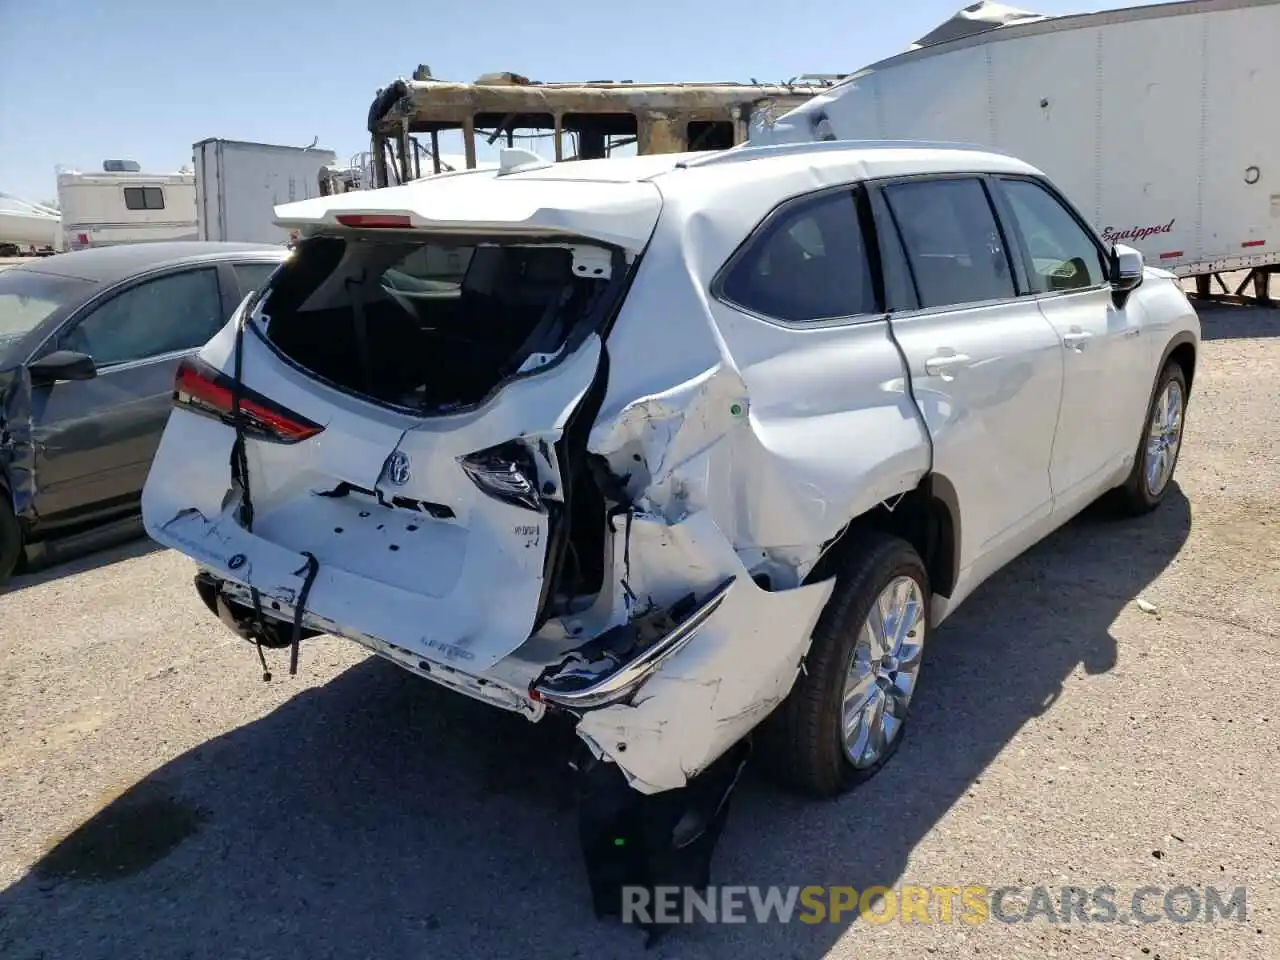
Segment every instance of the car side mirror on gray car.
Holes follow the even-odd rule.
[[[28,367],[33,383],[40,384],[51,384],[58,381],[80,381],[94,379],[97,374],[96,365],[91,356],[80,352],[65,350],[58,350],[48,354],[33,362]]]
[[[1143,282],[1144,274],[1144,259],[1142,253],[1136,249],[1122,244],[1113,244],[1109,257],[1109,281],[1113,290],[1113,296],[1117,306],[1122,306],[1129,294]]]

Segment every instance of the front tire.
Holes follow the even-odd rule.
[[[893,755],[901,743],[928,636],[929,579],[925,566],[915,549],[903,539],[880,532],[867,532],[853,548],[844,569],[838,574],[835,590],[816,627],[804,667],[785,702],[761,725],[758,742],[766,765],[785,786],[815,797],[828,798],[843,794],[875,775]]]
[[[1181,447],[1188,391],[1186,377],[1180,365],[1170,360],[1161,372],[1150,403],[1131,474],[1118,492],[1120,506],[1126,514],[1137,516],[1151,512],[1163,501],[1171,484]]]
[[[13,511],[7,491],[0,487],[0,588],[5,586],[14,572],[22,555],[23,544],[21,526]]]

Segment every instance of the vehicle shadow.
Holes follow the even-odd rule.
[[[594,918],[577,846],[574,805],[564,768],[572,732],[565,726],[527,723],[436,688],[372,658],[254,722],[209,741],[155,771],[58,844],[0,898],[0,954],[16,959],[140,956],[202,958],[441,957],[822,957],[850,924],[699,925],[673,931],[646,955],[640,931]],[[908,739],[885,772],[845,799],[821,805],[790,797],[755,776],[742,784],[712,868],[719,884],[891,885],[903,878],[908,856],[1024,726],[1051,706],[1074,670],[1100,674],[1113,668],[1118,653],[1109,629],[1118,614],[1176,555],[1190,532],[1190,504],[1176,487],[1160,511],[1139,520],[1117,523],[1096,507],[1008,567],[973,596],[937,634]],[[990,665],[1017,662],[1017,680]]]
[[[121,561],[138,558],[165,548],[146,536],[139,523],[136,529],[125,529],[101,534],[100,539],[88,546],[61,545],[55,550],[41,551],[28,558],[20,573],[13,576],[8,584],[0,586],[1,595],[48,583],[64,577],[108,566]]]
[[[1260,339],[1280,336],[1280,307],[1269,307],[1253,304],[1238,304],[1199,300],[1192,300],[1201,321],[1202,340],[1207,341],[1234,339]]]

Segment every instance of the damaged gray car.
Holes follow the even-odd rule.
[[[686,850],[699,880],[749,742],[785,782],[815,796],[837,796],[878,771],[900,745],[931,633],[985,578],[1106,492],[1137,513],[1155,508],[1170,486],[1197,355],[1199,321],[1176,282],[1128,247],[1107,247],[1039,171],[1011,157],[946,145],[827,143],[552,164],[520,150],[504,150],[501,168],[442,175],[398,187],[279,206],[276,219],[302,236],[289,261],[176,376],[173,411],[142,499],[148,533],[197,561],[196,588],[213,613],[261,649],[290,649],[292,669],[307,638],[321,632],[349,638],[421,677],[537,722],[552,711],[571,718],[584,749],[583,839],[600,910],[615,905],[618,876],[648,877]],[[644,855],[627,867],[616,860],[638,845]],[[630,829],[644,834],[635,844],[609,841]]]
[[[0,271],[0,586],[25,562],[39,563],[143,532],[138,519],[141,490],[171,408],[172,383],[179,361],[219,331],[244,295],[263,282],[287,251],[267,245],[177,242],[121,245],[59,255]]]

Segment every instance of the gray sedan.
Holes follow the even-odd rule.
[[[261,285],[289,251],[270,245],[199,242],[166,242],[112,246],[64,254],[0,271],[0,586],[23,559],[39,560],[52,554],[54,546],[89,546],[136,527],[140,493],[170,410],[175,371],[181,358],[203,345],[222,327],[245,294]]]

